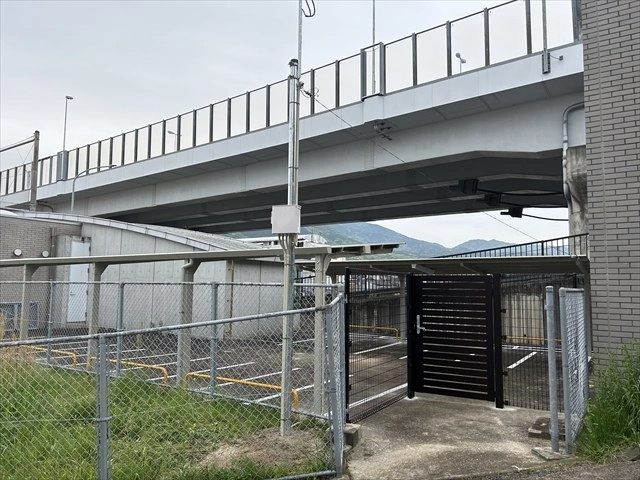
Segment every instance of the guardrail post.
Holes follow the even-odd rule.
[[[489,13],[489,9],[485,8],[483,11],[484,29],[484,38],[485,60],[485,66],[490,66],[490,30]]]
[[[195,147],[197,143],[197,110],[193,109],[192,138],[192,147]]]
[[[418,66],[417,39],[417,35],[413,32],[412,37],[412,82],[413,86],[418,86]]]
[[[381,42],[379,45],[379,70],[378,68],[379,76],[379,95],[386,95],[386,51],[385,44]]]
[[[245,133],[249,133],[250,131],[250,101],[251,103],[250,96],[250,92],[246,92],[245,111]]]
[[[147,147],[147,154],[146,158],[148,159],[151,158],[152,144],[152,126],[148,124]]]
[[[266,89],[265,96],[265,111],[266,113],[265,126],[268,127],[270,126],[270,117],[271,95],[271,85],[267,84],[265,88]]]
[[[446,24],[446,40],[447,62],[447,77],[450,77],[452,74],[452,49],[451,26],[451,22],[447,21]]]
[[[209,110],[209,143],[213,142],[214,136],[214,105],[210,103]]]
[[[231,115],[232,103],[231,98],[227,98],[227,125],[226,138],[230,138],[231,137],[232,125],[232,113]]]
[[[162,143],[161,154],[165,156],[166,150],[166,120],[163,120],[162,123],[162,140],[161,138]]]
[[[182,115],[178,115],[177,118],[176,137],[175,135],[176,146],[175,150],[176,152],[180,150],[181,146],[182,125],[181,119]]]
[[[531,13],[531,7],[530,0],[524,0],[525,4],[525,16],[526,30],[527,52],[528,55],[532,53],[532,36]]]
[[[310,73],[310,87],[309,92],[311,93],[310,98],[310,115],[316,114],[315,113],[315,70],[311,68]]]
[[[340,61],[336,59],[335,66],[335,108],[338,108],[340,105]]]
[[[367,61],[366,57],[367,55],[367,51],[365,47],[360,50],[360,81],[361,99],[367,98]],[[376,54],[375,53],[373,47],[372,48],[372,55]],[[372,72],[372,79],[375,75],[375,72]],[[371,94],[374,94],[373,90]]]
[[[110,455],[110,425],[109,390],[109,380],[105,338],[102,334],[99,338],[99,348],[97,380],[97,451],[97,471],[99,480],[111,480]]]

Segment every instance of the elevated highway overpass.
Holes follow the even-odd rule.
[[[441,27],[446,36],[446,56],[422,50],[422,35],[433,35],[435,28],[390,44],[364,48],[360,54],[303,74],[305,96],[301,99],[299,194],[303,225],[385,219],[534,206],[560,207],[567,205],[563,189],[563,151],[585,145],[584,111],[578,108],[567,114],[567,108],[583,102],[583,53],[580,41],[552,48],[547,55],[532,52],[531,37],[521,56],[495,63],[490,57],[492,41],[485,21],[484,65],[467,72],[453,68],[452,22]],[[37,199],[59,213],[75,213],[139,223],[157,224],[217,233],[270,227],[271,206],[287,203],[287,160],[286,83],[279,83],[67,152],[40,161]],[[21,206],[30,202],[26,171],[0,171],[0,200],[4,206]],[[371,59],[377,55],[378,72],[370,73]],[[426,74],[440,64],[442,76]]]

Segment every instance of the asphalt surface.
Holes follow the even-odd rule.
[[[623,462],[604,466],[576,464],[582,459],[572,457],[556,460],[545,460],[533,452],[533,448],[550,448],[550,440],[528,437],[528,428],[540,417],[547,415],[545,411],[508,407],[499,410],[490,402],[418,393],[414,399],[404,399],[363,420],[361,424],[361,441],[350,454],[348,460],[348,475],[351,480],[395,480],[468,478],[482,480],[497,479],[526,480],[537,479],[640,480],[640,462]]]

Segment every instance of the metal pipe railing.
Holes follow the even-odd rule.
[[[253,387],[282,391],[282,387],[278,385],[269,384],[247,380],[237,379],[226,377],[216,376],[216,381],[219,381],[237,384]],[[189,386],[189,378],[200,378],[208,380],[211,380],[211,375],[209,374],[198,372],[190,372],[185,375],[184,384],[186,390]],[[299,407],[299,395],[296,389],[292,388],[291,390],[293,398],[293,407],[298,410]]]

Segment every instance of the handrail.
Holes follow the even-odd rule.
[[[134,362],[124,360],[108,359],[106,360],[111,363],[123,365],[149,369],[159,371],[163,374],[163,383],[168,384],[169,377],[167,368],[159,365],[153,365]],[[97,360],[97,357],[90,357],[87,366],[91,368],[92,363]]]
[[[77,355],[76,353],[63,350],[53,349],[49,349],[44,347],[30,346],[25,347],[37,351],[48,351],[57,354],[61,356],[68,356],[72,358],[72,366],[76,368],[77,362]]]
[[[361,328],[374,330],[391,331],[395,333],[395,338],[399,340],[400,336],[399,329],[392,327],[379,327],[375,326],[359,325],[349,325],[349,328]]]
[[[213,132],[213,107],[217,105],[229,104],[233,99],[240,98],[265,89],[265,99],[260,105],[259,116],[270,118],[273,103],[269,93],[270,88],[288,81],[284,79],[214,103],[193,109],[186,112],[164,120],[142,126],[127,132],[117,134],[104,139],[98,140],[88,145],[70,149],[66,162],[73,163],[76,169],[87,168],[92,166],[110,163],[121,166],[156,157],[157,153],[151,154],[150,147],[138,157],[139,138],[136,132],[148,129],[150,125],[162,125],[162,131],[154,133],[149,132],[149,138],[143,141],[150,146],[153,142],[158,148],[158,141],[162,146],[160,155],[166,154],[164,146],[167,142],[166,132],[169,127],[165,122],[172,121],[179,121],[182,116],[192,115],[194,110],[211,109],[209,120],[205,120],[209,132]],[[19,165],[0,172],[0,195],[6,195],[26,190],[26,165]],[[445,28],[450,31],[451,25],[475,16],[484,15],[516,2],[518,0],[509,0],[504,3],[472,13],[456,19],[395,40],[386,45],[392,44],[411,38],[415,38],[434,30]],[[39,186],[56,181],[52,175],[56,169],[56,154],[38,159],[41,164]],[[360,52],[305,72],[301,75],[312,75],[316,72],[325,68],[334,65],[335,80],[339,85],[341,78],[339,65],[344,62],[360,56]],[[186,142],[184,148],[180,148],[172,149],[170,153],[205,144],[213,141],[210,133],[208,142],[201,143],[195,142]],[[250,126],[250,118],[251,114],[248,109],[241,109],[240,116],[240,122]],[[203,128],[201,124],[194,121],[190,127],[191,131],[183,134],[190,138],[195,138],[196,132],[196,124]],[[250,128],[241,130],[237,133],[227,131],[222,138],[226,138],[256,130]],[[231,112],[227,110],[224,114],[226,126],[231,124]],[[529,35],[528,41],[530,45],[531,18],[525,14]],[[272,126],[268,120],[264,126],[264,122],[258,122],[256,129]],[[484,42],[488,42],[490,32],[486,22]],[[450,62],[451,52],[450,38],[446,53]],[[330,109],[341,107],[339,97]],[[73,174],[74,170],[69,164],[68,174]],[[491,64],[488,54],[485,66]],[[444,78],[453,74],[450,70],[445,76],[437,78]],[[529,44],[528,55],[533,53]],[[364,47],[364,50],[371,49],[373,46]],[[574,42],[578,40],[574,32]],[[45,182],[45,170],[48,177]],[[517,58],[517,54],[509,58]],[[413,64],[415,72],[417,64]],[[527,6],[530,0],[525,0]],[[61,172],[56,172],[57,178]],[[101,148],[104,144],[108,148]],[[574,17],[577,12],[573,11]]]
[[[553,256],[558,254],[549,255],[547,252],[562,249],[574,249],[578,247],[587,249],[588,245],[588,234],[577,234],[568,236],[538,241],[479,250],[435,257],[436,258],[452,258],[487,257],[510,256],[508,255],[488,255],[491,253],[507,252],[510,250],[520,252],[514,256],[531,256],[535,254],[537,256]],[[527,253],[535,251],[527,247],[540,247],[533,253]]]
[[[236,379],[225,377],[216,376],[216,380],[219,381],[234,383],[244,385],[281,391],[282,387],[279,385],[268,384],[246,380]],[[185,375],[184,382],[184,387],[188,389],[189,379],[194,377],[206,379],[211,379],[211,375],[198,372],[190,372]],[[299,396],[297,390],[292,387],[293,403],[293,407],[298,410],[299,407]]]

